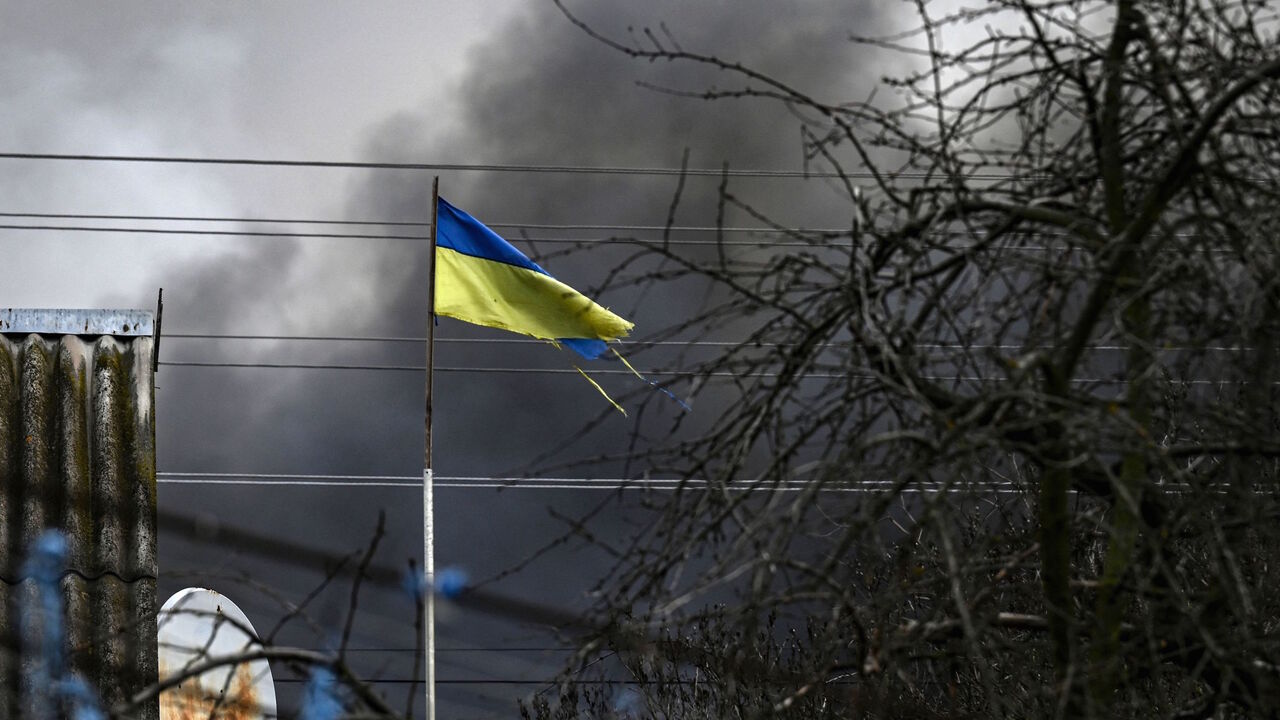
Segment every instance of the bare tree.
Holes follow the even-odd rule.
[[[658,88],[706,100],[786,103],[803,123],[807,161],[832,169],[848,204],[849,231],[818,234],[786,229],[724,181],[719,210],[749,214],[801,247],[720,248],[701,256],[650,242],[617,284],[700,279],[716,289],[715,300],[671,331],[674,337],[717,337],[733,327],[737,343],[689,373],[676,392],[702,395],[717,409],[692,438],[685,431],[643,458],[645,471],[686,478],[681,490],[651,501],[660,518],[617,552],[619,565],[598,585],[600,632],[589,634],[556,702],[537,698],[524,711],[537,717],[576,717],[575,711],[660,717],[1273,716],[1280,714],[1280,606],[1276,586],[1277,333],[1280,329],[1277,191],[1280,172],[1278,8],[1257,0],[1004,0],[969,10],[916,0],[917,30],[894,37],[854,38],[918,66],[870,103],[820,99],[729,59],[681,47],[666,31],[618,41],[561,8],[585,33],[630,57],[712,68],[737,80],[721,89]],[[586,670],[630,678],[636,693],[626,698],[573,682]]]

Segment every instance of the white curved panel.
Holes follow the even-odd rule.
[[[230,600],[216,591],[200,588],[187,588],[175,594],[164,603],[158,617],[158,641],[159,673],[161,679],[192,671],[205,664],[234,657],[258,648],[257,635],[244,613]],[[224,664],[186,680],[160,696],[160,720],[183,720],[196,717],[223,720],[262,720],[275,717],[276,701],[273,681],[267,660],[256,660],[245,663]]]

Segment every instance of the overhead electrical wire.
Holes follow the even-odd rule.
[[[385,371],[426,372],[424,365],[387,365],[324,363],[288,363],[209,361],[159,361],[159,366],[221,368]],[[549,374],[580,375],[579,370],[563,368],[435,366],[434,372],[492,374]],[[658,376],[670,375],[692,377],[759,378],[777,378],[781,373],[771,372],[744,372],[722,371],[701,372],[697,370],[656,369],[647,371],[649,375]],[[830,379],[878,379],[876,375],[841,372],[811,372],[796,377],[797,380]],[[961,382],[1009,382],[1008,378],[976,376],[944,375],[921,375],[922,380]],[[1128,382],[1122,378],[1091,378],[1070,378],[1071,384],[1090,384],[1123,385]],[[1222,380],[1192,379],[1179,382],[1192,385],[1223,385],[1250,384],[1244,380]],[[618,375],[633,376],[631,370],[593,369],[590,375]],[[1277,380],[1273,385],[1280,385]]]
[[[814,179],[823,178],[875,179],[878,175],[865,171],[836,172],[827,171],[712,168],[646,167],[565,165],[453,163],[428,163],[308,160],[147,155],[0,152],[0,159],[22,160],[172,164],[365,169],[412,171],[428,170],[433,171],[497,172],[575,174],[663,176]],[[1009,180],[1010,175],[1003,173],[976,173],[966,177],[975,180]],[[894,176],[903,179],[925,179],[933,176],[924,172],[903,172]]]
[[[610,224],[555,224],[506,222],[486,224],[497,228],[644,233],[663,232],[661,239],[626,236],[590,237],[521,236],[521,240],[531,243],[585,246],[596,245],[710,247],[738,247],[759,249],[796,247],[817,250],[846,250],[852,238],[850,230],[837,228],[782,228],[758,227],[670,226]],[[81,225],[62,225],[2,223],[0,229],[21,232],[52,232],[209,237],[236,237],[278,239],[430,241],[430,235],[381,233],[267,231],[263,230]],[[186,216],[0,212],[0,217],[80,219],[131,219],[149,221],[221,222],[361,226],[431,226],[418,222],[358,220],[354,221]],[[783,240],[726,240],[722,238],[701,240],[671,237],[669,233],[687,232],[745,234],[791,237]],[[1033,253],[1061,249],[1046,245],[1020,245],[1007,249],[1014,252]],[[970,237],[981,233],[956,230],[939,230],[931,234],[937,237]],[[1063,237],[1067,232],[1036,231],[1034,237]],[[1206,251],[1212,254],[1238,254],[1235,249],[1214,247]],[[967,250],[976,245],[951,243],[945,246],[950,251]],[[813,236],[811,240],[795,240],[806,235]],[[1190,233],[1179,233],[1178,237],[1189,237]]]
[[[163,339],[263,341],[311,341],[334,342],[425,343],[427,338],[419,336],[357,336],[333,335],[241,334],[166,332]],[[698,339],[657,341],[641,340],[624,340],[622,344],[641,347],[716,347],[771,348],[794,347],[794,343],[765,343],[699,340]],[[522,337],[502,337],[498,338],[435,338],[436,344],[508,344],[545,345],[546,341]],[[1023,345],[978,343],[972,344],[950,343],[917,343],[912,344],[915,349],[954,349],[1027,351]],[[1180,346],[1154,348],[1154,352],[1173,352],[1191,350],[1219,352],[1252,351],[1253,347],[1209,346],[1191,348]],[[1087,349],[1097,351],[1128,351],[1130,347],[1115,345],[1091,345]],[[819,343],[816,347],[844,347],[841,343]]]
[[[278,335],[193,333],[173,333],[165,331],[164,340],[177,339],[268,341],[309,341],[342,342],[408,343],[421,344],[427,342],[425,337],[411,336]],[[434,338],[437,344],[508,344],[547,345],[546,341],[522,337],[503,337],[501,338]],[[725,341],[691,341],[629,341],[625,344],[636,346],[678,346],[682,347],[699,346],[731,347],[744,344]],[[781,347],[781,344],[764,344],[763,347]]]
[[[539,477],[523,478],[473,476],[434,476],[433,483],[436,488],[457,489],[544,490],[667,491],[698,489],[712,486],[707,480],[663,478],[597,478]],[[157,483],[163,485],[231,485],[265,487],[390,487],[421,490],[423,479],[416,476],[237,473],[157,472]],[[839,484],[825,483],[815,489],[819,494],[872,494],[891,491],[897,494],[1024,494],[1031,491],[1030,486],[1006,480],[957,483],[919,482],[905,484],[897,480],[858,480]],[[802,492],[815,490],[811,481],[766,481],[745,479],[724,484],[725,489],[734,492]],[[1170,492],[1184,492],[1194,489],[1189,483],[1163,483],[1161,487]],[[1279,489],[1258,486],[1253,489],[1254,494],[1279,494]],[[1220,490],[1227,490],[1231,485],[1222,483]]]
[[[422,476],[314,474],[157,472],[157,482],[164,485],[221,485],[333,487],[394,487],[422,489]],[[682,480],[675,478],[640,478],[636,479],[606,478],[539,477],[529,478],[474,476],[437,476],[432,479],[435,488],[466,489],[555,490],[570,489],[615,490],[671,490],[705,487],[710,484],[705,480]],[[1024,491],[1019,485],[1006,481],[990,481],[959,486],[949,486],[939,483],[913,485],[899,490],[910,493],[961,492],[987,491],[1001,493]],[[749,491],[796,492],[811,489],[811,483],[799,480],[771,483],[746,480],[726,486],[732,490]],[[842,485],[826,485],[819,491],[825,493],[872,493],[899,487],[896,481],[866,480]]]
[[[555,687],[561,681],[555,678],[545,679],[438,679],[434,681],[439,685],[534,685]],[[573,680],[576,685],[603,685],[607,686],[624,685],[644,686],[661,684],[666,685],[693,685],[699,682],[695,679],[679,679],[641,680],[621,678],[617,679],[585,679]],[[422,683],[422,679],[392,678],[363,680],[372,684],[399,684]],[[282,678],[274,681],[278,684],[303,684],[309,681],[304,678]],[[826,681],[827,685],[853,685],[852,681]],[[703,678],[702,683],[708,682]]]
[[[15,218],[76,220],[84,219],[101,220],[116,220],[216,223],[417,227],[430,229],[430,221],[377,220],[369,219],[353,220],[183,215],[107,214],[0,211],[0,217]],[[628,224],[497,222],[485,221],[490,228],[575,231],[733,233],[758,233],[774,235],[835,235],[847,238],[851,228],[829,227],[825,228],[741,226],[687,225],[650,225]],[[980,231],[943,228],[930,231],[928,235],[932,237],[950,236],[967,237],[985,234]],[[1064,237],[1071,235],[1069,231],[1043,229],[1024,233],[1008,233],[1009,236]],[[1172,237],[1193,238],[1193,232],[1172,233]],[[405,236],[406,239],[429,239],[429,236]],[[555,238],[526,238],[532,241],[547,241]],[[27,226],[15,226],[19,229],[32,229]],[[117,228],[124,233],[128,228]]]
[[[16,218],[72,220],[111,220],[219,223],[262,224],[335,225],[344,226],[382,226],[430,228],[430,221],[344,220],[319,219],[162,215],[11,212],[0,212],[0,217]],[[641,232],[704,232],[791,234],[825,234],[848,233],[849,228],[786,228],[727,226],[705,226],[614,224],[580,224],[503,222],[486,222],[486,226],[500,228],[546,230],[574,230]],[[413,236],[413,239],[429,239],[428,236]]]
[[[0,224],[0,230],[9,230],[47,232],[71,232],[190,236],[282,238],[313,239],[397,240],[429,241],[429,236],[417,235],[287,232],[239,230],[221,230],[168,228]],[[530,237],[521,239],[535,243],[591,245],[611,244],[626,245],[656,245],[660,244],[686,246],[767,247],[805,247],[819,249],[827,247],[819,243],[798,241],[692,240],[673,238],[668,240],[621,237],[592,238]]]
[[[294,238],[329,239],[413,240],[429,240],[429,236],[372,234],[275,232],[267,231],[157,228],[131,227],[36,225],[0,224],[0,230],[15,230],[138,234],[239,237]]]
[[[158,361],[160,366],[220,368],[296,369],[424,372],[426,368],[422,365],[384,365],[329,363],[288,363],[213,361]],[[580,371],[569,368],[435,366],[433,371],[446,373],[515,374],[564,374],[578,376]],[[631,370],[593,369],[590,375],[616,375],[635,376]],[[741,373],[720,371],[708,373],[696,373],[703,377],[746,377]],[[807,378],[823,378],[848,377],[844,374],[808,374]],[[669,370],[650,370],[650,374],[662,375],[676,373]],[[760,376],[775,377],[776,373],[755,373],[750,376]],[[695,374],[690,371],[679,371],[683,374]]]
[[[2,211],[0,217],[67,220],[66,219],[153,221],[209,222],[230,223],[349,225],[374,225],[430,228],[431,223],[427,221],[346,220],[305,219],[295,218],[287,219],[251,217],[174,215],[121,214],[107,213],[61,213],[39,212],[20,212]]]
[[[385,371],[424,372],[426,368],[422,365],[384,365],[329,363],[292,363],[209,361],[159,361],[159,366],[182,367],[285,369]],[[566,368],[498,367],[469,367],[435,366],[434,372],[452,373],[511,374],[558,374],[579,375],[579,370]],[[593,369],[590,374],[595,375],[633,375],[632,371],[604,369]],[[738,374],[729,372],[711,373],[711,376],[742,377]],[[661,375],[664,371],[650,371]]]
[[[436,652],[460,653],[479,652],[561,652],[577,650],[574,646],[569,645],[553,646],[513,646],[509,647],[495,646],[471,647],[437,647]],[[358,647],[347,647],[344,652],[351,653],[363,652],[380,653],[417,653],[422,651],[418,648],[410,647],[392,647],[380,648]]]

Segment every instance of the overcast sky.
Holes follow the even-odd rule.
[[[636,81],[696,91],[725,78],[677,65],[633,62],[583,35],[546,0],[462,2],[65,2],[6,0],[0,14],[0,152],[483,164],[677,167],[686,148],[695,167],[801,169],[799,121],[784,108],[754,100],[712,103],[641,89]],[[425,331],[427,256],[422,241],[204,236],[0,229],[5,278],[0,305],[22,307],[154,307],[157,287],[165,288],[164,332],[175,333],[422,337]],[[0,160],[0,212],[412,222],[428,220],[432,174],[451,201],[490,223],[662,225],[675,187],[674,177],[460,171],[444,172],[7,160]],[[161,366],[157,381],[160,471],[414,476],[422,472],[422,373]],[[629,29],[666,26],[683,47],[744,61],[828,100],[864,99],[879,76],[897,69],[847,42],[848,35],[894,28],[889,3],[758,0],[611,2],[568,3],[604,34],[626,39]],[[470,477],[532,472],[533,459],[605,409],[601,397],[575,375],[468,372],[496,366],[572,370],[571,358],[544,344],[443,343],[437,361],[436,442],[437,473]],[[160,504],[341,553],[365,541],[381,508],[389,514],[381,561],[394,565],[421,554],[421,493],[415,489],[161,485]],[[557,531],[547,508],[575,513],[604,498],[598,490],[444,489],[438,495],[439,563],[461,565],[481,578],[513,563]],[[554,645],[550,636],[513,624],[462,616],[444,609],[441,617],[442,679],[547,678],[556,668],[544,655],[490,649]],[[422,363],[421,344],[206,340],[165,337],[160,360],[409,365]],[[322,578],[318,569],[264,563],[233,548],[199,546],[161,530],[162,594],[184,586],[186,569],[249,574],[295,599]],[[787,222],[810,227],[848,224],[847,208],[823,180],[740,180],[734,190]],[[366,671],[403,680],[412,661],[408,604],[394,592],[371,591],[355,645],[401,652],[370,653]],[[503,592],[579,605],[602,561],[566,547],[499,586]],[[419,235],[426,227],[9,218],[5,224]],[[441,717],[506,717],[538,685],[445,685]],[[620,293],[601,299],[637,322],[640,337],[679,320],[697,300],[686,288],[655,298]],[[617,415],[545,465],[579,460],[620,448],[634,421]],[[547,261],[552,273],[583,289],[601,281],[616,256],[607,252]],[[678,222],[713,225],[716,180],[690,181]],[[271,625],[280,610],[251,589],[207,580],[239,602],[258,625]],[[443,319],[437,332],[445,340],[501,338]],[[333,625],[342,614],[345,588],[317,603],[317,617]],[[603,382],[614,393],[635,390],[635,381],[608,375]],[[555,232],[515,229],[507,236],[549,237]],[[571,471],[610,478],[618,467]],[[622,510],[605,517],[623,533]],[[534,254],[556,246],[524,243]],[[398,699],[404,685],[384,687]]]

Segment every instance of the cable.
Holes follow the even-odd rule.
[[[626,490],[671,491],[704,488],[709,484],[703,480],[624,479],[437,477],[433,485],[438,489],[566,490],[595,490],[622,491]],[[224,485],[302,487],[393,487],[422,490],[422,479],[416,476],[400,476],[404,480],[395,482],[339,480],[324,479],[333,477],[374,478],[386,476],[355,476],[193,473],[157,473],[157,483],[163,485]],[[949,485],[938,483],[917,483],[904,486],[896,480],[862,480],[854,484],[839,486],[825,485],[816,489],[818,494],[875,494],[890,491],[900,495],[975,494],[1002,495],[1025,495],[1029,489],[1011,481],[994,481]],[[744,481],[740,484],[727,484],[724,489],[735,492],[793,492],[814,491],[811,484],[803,481],[777,482]],[[1161,489],[1177,492],[1190,491],[1191,485],[1184,483],[1164,483]],[[1277,494],[1280,490],[1255,487],[1254,494]],[[298,478],[277,480],[263,479],[279,477]],[[1224,483],[1219,493],[1230,488]]]
[[[220,368],[298,369],[321,370],[401,371],[416,372],[425,372],[425,366],[411,365],[378,365],[333,363],[328,364],[195,361],[159,361],[161,366]],[[515,367],[510,368],[494,367],[447,367],[435,366],[435,372],[462,373],[564,374],[578,375],[579,371],[575,369]],[[592,375],[620,375],[633,376],[632,371],[622,370],[599,369],[590,371]],[[715,377],[744,377],[744,375],[731,372],[715,372],[708,375]],[[656,370],[650,372],[654,374],[665,374],[669,371]],[[846,377],[834,374],[826,377]],[[817,375],[810,375],[806,377],[824,377]]]
[[[238,223],[245,224],[287,224],[361,226],[373,225],[430,228],[430,221],[294,219],[248,217],[120,214],[55,213],[15,212],[0,212],[0,217],[50,219],[79,219]],[[724,226],[637,225],[633,224],[579,224],[511,222],[486,222],[487,227],[496,228],[578,231],[582,230],[640,232],[706,232],[729,233],[800,234],[834,235],[847,239],[851,228],[795,228]],[[985,236],[986,232],[981,230],[949,229],[933,229],[925,234],[930,237],[962,237]],[[1069,237],[1069,231],[1039,230],[1009,233],[1008,237]],[[554,242],[571,242],[585,239],[527,238],[533,241]],[[1188,231],[1175,233],[1171,236],[1185,239],[1198,239],[1197,234]],[[19,229],[42,229],[42,226],[13,226]],[[408,239],[426,239],[425,236],[408,236]]]
[[[188,333],[171,333],[166,331],[163,336],[165,340],[176,339],[295,341],[417,343],[426,343],[426,338],[417,336],[357,336]],[[646,347],[717,347],[768,348],[794,347],[796,343],[758,343],[723,341],[689,340],[652,341],[640,340],[622,340],[623,345]],[[937,349],[1008,350],[1022,352],[1029,349],[1021,345],[1002,344],[914,343],[914,349]],[[436,338],[435,343],[478,344],[512,344],[545,345],[546,341],[521,337],[504,337],[500,338]],[[1217,352],[1241,352],[1252,351],[1254,347],[1212,346],[1197,347],[1172,346],[1155,348],[1153,352],[1178,352],[1190,350]],[[1128,351],[1130,347],[1111,345],[1093,345],[1086,348],[1095,351]],[[816,347],[845,347],[843,343],[820,343]]]
[[[333,363],[329,364],[229,362],[205,361],[159,361],[160,366],[218,368],[302,369],[319,370],[401,371],[414,372],[425,372],[425,366],[411,365],[378,365]],[[539,368],[517,367],[510,368],[490,367],[444,367],[436,366],[435,372],[542,374],[578,374],[577,370],[557,368]],[[591,374],[607,374],[632,375],[630,371],[616,370],[593,370]],[[732,373],[722,373],[727,376],[737,376]]]
[[[176,333],[164,331],[163,340],[180,339],[226,340],[307,341],[344,342],[419,343],[426,343],[425,337],[405,336],[334,336],[324,335],[316,336],[282,335],[219,334],[211,333]],[[532,343],[540,341],[521,338],[451,339],[437,338],[436,343],[449,342],[527,342]]]
[[[0,212],[0,217],[74,220],[78,219],[200,222],[216,222],[256,224],[375,225],[430,228],[430,221],[338,220],[195,216],[110,214],[55,213]],[[597,230],[640,232],[708,232],[788,234],[849,234],[849,228],[780,229],[761,227],[676,226],[609,224],[559,224],[504,222],[485,222],[488,227],[548,230]]]
[[[51,219],[129,220],[154,221],[209,222],[243,223],[248,224],[311,224],[334,225],[380,225],[430,228],[431,223],[427,221],[342,220],[306,219],[288,219],[249,217],[118,214],[66,213],[1,212],[0,217]],[[533,227],[522,225],[518,227]]]
[[[583,685],[602,685],[606,686],[623,685],[645,686],[650,685],[697,685],[699,679],[683,679],[639,680],[633,679],[574,679],[572,684]],[[557,687],[561,680],[553,678],[540,680],[522,679],[436,679],[437,685],[481,685],[486,684],[509,685],[543,685]],[[421,679],[394,678],[378,679],[367,678],[363,681],[373,684],[397,684],[422,683]],[[274,680],[278,684],[298,684],[307,682],[306,678],[282,678]],[[827,680],[823,685],[855,685],[855,681]],[[779,679],[777,683],[781,685],[788,685],[789,681]],[[702,683],[708,682],[703,678]]]
[[[323,239],[409,240],[418,241],[429,240],[429,236],[380,234],[274,232],[238,230],[214,230],[157,228],[34,225],[0,224],[0,230],[76,232],[193,236]],[[646,239],[625,237],[591,238],[524,237],[527,242],[566,245],[627,245],[643,247],[670,246],[742,247],[762,249],[771,248],[802,247],[817,250],[845,250],[847,246],[810,241],[691,240],[674,238],[658,239]],[[1028,253],[1049,252],[1058,249],[1047,245],[1024,245],[1005,249],[1008,252]],[[1213,255],[1236,255],[1237,250],[1213,247],[1203,251]],[[951,243],[944,248],[950,251],[972,250],[977,245]],[[765,229],[740,228],[738,231],[779,234],[784,232]],[[811,233],[820,231],[798,230],[795,233]],[[533,227],[528,225],[518,225],[514,227]],[[1262,251],[1270,256],[1272,251]],[[702,228],[686,228],[693,231]]]
[[[577,650],[575,646],[563,645],[556,647],[532,647],[522,646],[502,647],[498,646],[490,647],[437,647],[435,652],[454,652],[458,653],[477,652],[562,652]],[[355,648],[349,647],[344,650],[348,653],[364,652],[375,653],[399,653],[404,654],[421,652],[421,648],[407,647],[375,648]]]
[[[158,365],[165,366],[211,368],[387,371],[425,372],[425,366],[411,365],[394,365],[236,362],[222,361],[160,361]],[[491,374],[557,374],[578,375],[580,371],[560,368],[502,367],[480,367],[436,366],[434,372]],[[776,372],[739,372],[725,371],[700,372],[695,370],[657,369],[647,371],[651,375],[680,377],[777,378],[781,374]],[[919,379],[946,382],[1008,382],[1009,378],[973,376],[936,375],[920,375]],[[855,379],[870,380],[879,379],[876,375],[853,373],[815,373],[797,375],[796,380],[833,379]],[[1073,378],[1068,382],[1075,384],[1124,385],[1129,381],[1119,378]],[[1253,384],[1246,380],[1224,380],[1191,379],[1178,382],[1188,385],[1220,385]],[[632,372],[624,370],[599,369],[591,371],[590,375],[618,375],[633,376]],[[1280,380],[1270,384],[1280,386]]]
[[[158,482],[164,484],[207,484],[343,486],[380,486],[422,488],[422,475],[297,474],[237,472],[175,472],[161,471],[156,474]],[[457,476],[435,475],[434,486],[456,488],[555,488],[637,489],[644,488],[671,489],[710,486],[710,481],[704,479],[652,478],[528,477]],[[914,482],[905,486],[897,480],[863,479],[836,485],[826,484],[819,490],[833,492],[872,492],[885,489],[907,492],[1026,491],[1024,485],[1010,480],[992,480],[966,483]],[[800,479],[776,481],[741,478],[725,484],[727,489],[748,490],[788,491],[811,489],[814,481]],[[1162,489],[1181,491],[1193,489],[1189,483],[1160,483]],[[1280,489],[1258,487],[1258,493],[1280,493]],[[1230,487],[1230,483],[1219,483],[1223,487]]]
[[[304,341],[339,342],[405,342],[422,343],[426,342],[426,337],[406,336],[293,336],[289,334],[231,334],[209,333],[172,333],[165,331],[163,340],[235,340]],[[434,339],[437,345],[442,342],[457,343],[464,345],[485,345],[489,343],[513,343],[517,345],[547,345],[547,341],[523,337],[439,337]],[[715,345],[734,346],[742,343],[728,342],[692,341],[688,342],[674,341],[660,341],[648,342],[634,341],[630,345],[658,346],[667,345]]]
[[[83,226],[0,224],[0,230],[172,235],[316,239],[429,240],[429,236],[381,234],[273,232],[262,231]],[[796,247],[832,250],[844,250],[847,246],[810,241],[691,240],[674,238],[662,239],[647,239],[624,237],[592,238],[524,237],[525,242],[570,245],[617,245],[654,246],[661,245],[684,246],[771,248]],[[1049,252],[1058,248],[1045,245],[1024,245],[1007,249],[1011,252]],[[1237,251],[1227,248],[1208,248],[1205,253],[1223,255],[1235,255]],[[758,228],[737,228],[736,231],[779,234],[784,232]],[[975,244],[953,244],[945,246],[947,250],[955,251],[971,249]],[[798,234],[822,232],[810,230],[795,230]],[[530,225],[515,225],[512,227],[534,227]],[[691,227],[687,230],[705,229]]]
[[[15,230],[82,232],[174,235],[292,238],[337,239],[419,240],[430,240],[429,236],[322,233],[269,232],[263,231],[234,231],[190,229],[80,226],[27,225],[0,224],[0,229]]]
[[[0,159],[100,162],[221,165],[358,169],[507,172],[620,175],[764,178],[791,178],[795,179],[830,178],[872,179],[877,177],[871,172],[798,171],[751,169],[599,166],[565,165],[442,163],[410,163],[273,159],[138,155],[45,153],[0,152]],[[970,180],[1004,180],[1013,176],[1004,173],[978,174],[967,175]],[[932,176],[925,172],[897,173],[894,177],[902,179],[924,179]]]
[[[276,232],[238,230],[234,231],[189,229],[119,227],[29,225],[0,224],[0,230],[76,232],[238,237],[321,239],[355,239],[428,241],[430,236],[377,234]],[[732,241],[671,239],[664,241],[666,245],[689,246],[762,247],[803,247],[819,249],[827,247],[814,242],[786,241]],[[660,240],[647,240],[620,237],[600,238],[578,238],[534,237],[522,239],[532,242],[551,244],[583,244],[654,245],[659,244]]]
[[[246,473],[157,472],[157,483],[169,485],[225,485],[335,487],[397,487],[422,489],[422,476]],[[465,489],[581,489],[614,490],[632,489],[671,490],[708,486],[707,480],[683,480],[672,478],[528,478],[470,476],[435,476],[434,485],[438,488]],[[1009,481],[991,481],[984,483],[973,483],[962,487],[937,484],[917,484],[900,490],[911,493],[989,491],[998,493],[1023,491],[1021,487]],[[870,493],[898,487],[899,483],[885,480],[866,480],[843,486],[824,486],[819,492]],[[790,492],[811,489],[811,482],[798,480],[760,485],[747,479],[741,486],[728,485],[730,489],[746,491],[777,491]]]

